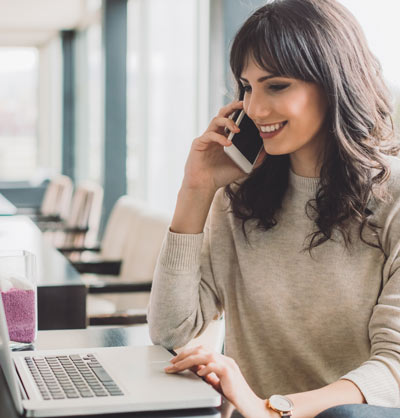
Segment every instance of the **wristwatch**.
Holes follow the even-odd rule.
[[[266,401],[266,406],[274,411],[279,413],[282,417],[291,417],[294,409],[294,405],[292,401],[288,398],[284,396],[280,395],[273,395],[268,399]]]

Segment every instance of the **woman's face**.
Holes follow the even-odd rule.
[[[313,177],[319,176],[319,156],[322,149],[325,136],[324,123],[327,110],[327,100],[324,92],[317,84],[305,82],[295,79],[275,76],[261,68],[250,58],[247,65],[242,72],[241,81],[245,91],[244,100],[244,110],[260,130],[260,134],[263,139],[264,147],[267,154],[275,155],[290,154],[292,168],[296,174]]]

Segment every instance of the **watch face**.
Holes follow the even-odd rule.
[[[269,398],[269,402],[271,406],[279,411],[286,412],[292,411],[294,406],[291,400],[286,397],[279,395],[274,395]]]

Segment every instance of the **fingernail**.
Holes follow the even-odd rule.
[[[175,366],[168,366],[163,369],[167,372],[170,372],[174,370],[175,370]]]
[[[174,357],[169,360],[172,364],[173,363],[176,361],[176,357]]]

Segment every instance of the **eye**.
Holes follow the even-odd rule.
[[[285,83],[287,84],[273,84],[269,85],[268,89],[275,91],[280,91],[285,89],[291,85],[289,84]]]

